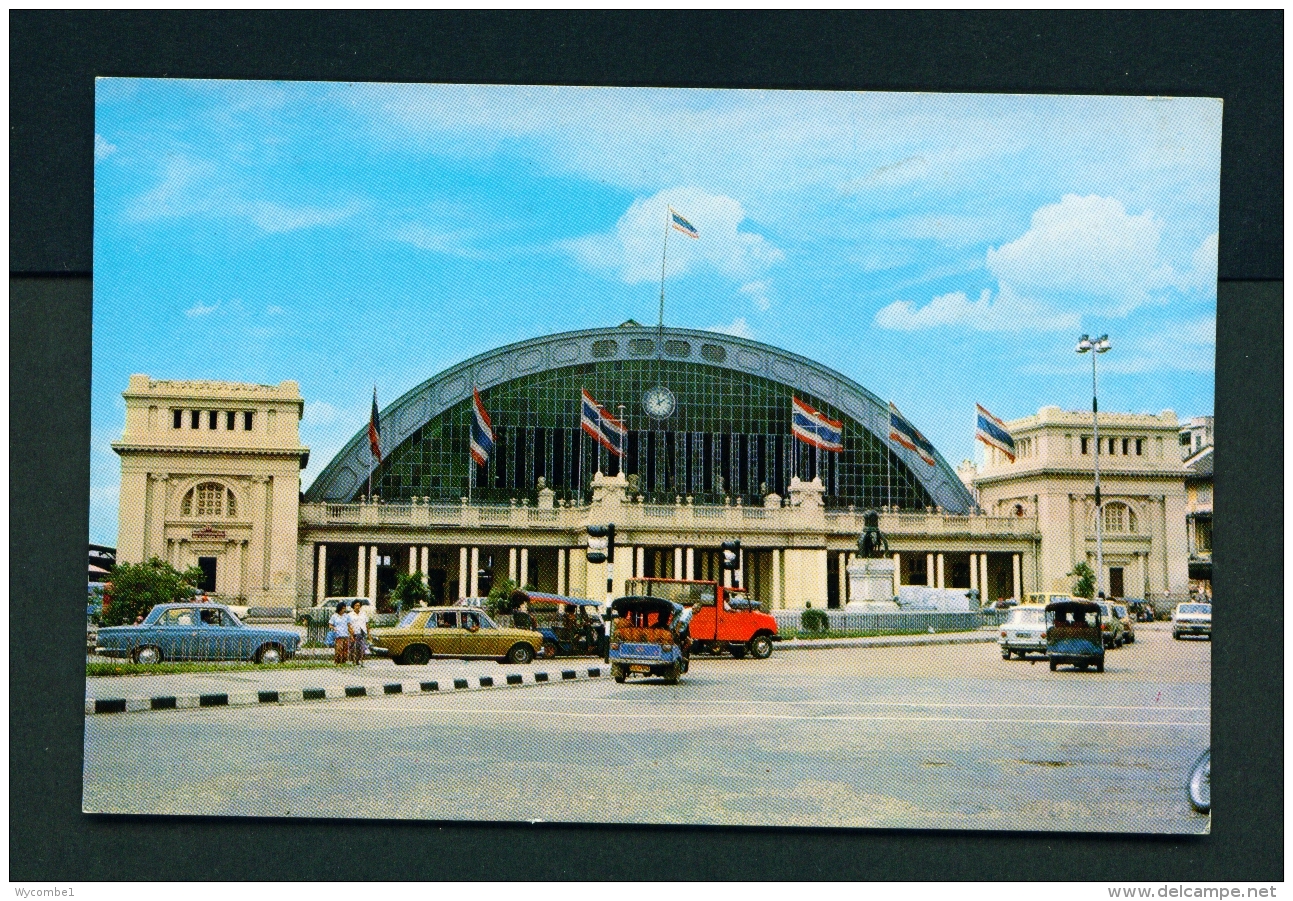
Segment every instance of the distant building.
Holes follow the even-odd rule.
[[[1180,446],[1186,473],[1187,529],[1190,585],[1192,589],[1211,598],[1212,554],[1213,472],[1213,416],[1193,418],[1180,429]]]
[[[116,548],[94,544],[90,544],[88,550],[88,582],[101,582],[106,580],[116,561]]]

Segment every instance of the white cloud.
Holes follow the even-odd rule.
[[[770,283],[766,280],[758,280],[743,285],[737,290],[750,297],[756,307],[762,311],[766,311],[770,308],[772,303],[769,294]]]
[[[304,425],[315,426],[325,426],[336,422],[338,417],[338,411],[336,407],[324,401],[314,400],[316,401],[307,401],[304,408],[302,421]]]
[[[167,158],[159,183],[134,199],[124,210],[124,219],[129,222],[146,222],[164,219],[197,216],[244,219],[266,233],[282,233],[304,228],[336,224],[356,214],[364,206],[355,199],[339,207],[291,206],[266,200],[248,200],[225,179],[219,168],[212,163],[182,155]]]
[[[710,326],[705,330],[721,333],[752,340],[756,339],[754,333],[745,317],[738,317],[729,324]]]
[[[266,308],[265,313],[271,316],[282,315],[286,312],[284,308],[278,305],[271,305]]]
[[[209,304],[204,304],[199,300],[193,306],[185,310],[184,314],[189,317],[199,317],[209,315],[219,310],[221,306],[219,301]]]
[[[882,328],[899,331],[914,331],[937,327],[955,326],[980,331],[1062,330],[1076,328],[1079,322],[1078,315],[1053,309],[1028,298],[1020,297],[1005,286],[994,298],[990,289],[984,289],[977,300],[970,300],[964,292],[955,292],[935,297],[922,308],[910,301],[895,301],[876,312],[875,323]]]
[[[99,134],[95,133],[94,156],[96,161],[105,159],[118,150],[117,146],[109,142]]]
[[[1204,239],[1192,255],[1190,268],[1178,278],[1176,283],[1180,290],[1187,292],[1199,292],[1210,294],[1216,291],[1218,260],[1218,234],[1214,232]]]
[[[742,205],[730,197],[710,194],[696,187],[676,187],[633,202],[617,223],[613,232],[584,237],[563,244],[583,264],[589,268],[615,270],[624,282],[631,284],[659,279],[668,206],[672,207],[696,227],[701,237],[692,238],[672,230],[668,237],[667,273],[677,276],[698,268],[709,267],[730,278],[744,281],[760,275],[783,257],[782,252],[761,236],[739,228],[746,218]]]
[[[1030,229],[1015,241],[987,250],[987,268],[999,281],[1022,291],[1050,294],[1077,294],[1102,298],[1113,306],[1104,312],[1124,313],[1150,300],[1149,293],[1172,282],[1171,268],[1161,259],[1159,247],[1163,224],[1150,211],[1130,216],[1120,201],[1110,197],[1065,195],[1059,203],[1041,207],[1033,214]]]
[[[434,229],[420,223],[410,223],[393,229],[388,236],[397,241],[410,244],[420,249],[468,259],[484,259],[487,255],[474,249],[467,243],[477,237],[476,233],[460,230],[450,230]]]

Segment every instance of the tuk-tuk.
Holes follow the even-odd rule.
[[[1101,608],[1096,602],[1078,599],[1070,599],[1051,603],[1045,606],[1047,653],[1050,668],[1053,672],[1061,662],[1071,664],[1080,670],[1086,670],[1088,666],[1094,666],[1097,672],[1103,672],[1105,651],[1101,618]]]
[[[611,625],[608,657],[615,682],[622,683],[630,676],[660,676],[668,684],[676,684],[689,667],[689,653],[690,637],[688,632],[691,610],[663,598],[631,596],[620,598],[613,602],[609,611]]]
[[[510,597],[513,623],[518,627],[533,629],[543,634],[543,648],[539,655],[549,659],[558,656],[602,656],[599,644],[602,631],[602,622],[599,612],[601,605],[596,601],[526,590],[515,590]]]

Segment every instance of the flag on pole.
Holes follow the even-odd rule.
[[[476,465],[482,467],[486,465],[495,445],[495,437],[490,418],[485,408],[478,390],[473,387],[473,416],[471,424],[470,447],[470,454]]]
[[[792,397],[792,417],[791,426],[792,434],[796,439],[821,450],[836,453],[842,452],[842,421],[834,421],[796,397]]]
[[[376,391],[374,386],[371,414],[368,430],[368,435],[372,457],[379,464],[382,459],[380,425]]]
[[[895,405],[891,402],[889,406],[890,430],[890,440],[896,441],[902,446],[917,453],[924,462],[931,466],[935,465],[935,451],[933,445],[901,415]]]
[[[699,238],[698,230],[687,220],[669,206],[670,222],[673,228],[692,238]]]
[[[1015,461],[1016,446],[1012,436],[1005,426],[1004,422],[992,414],[981,405],[976,403],[976,431],[975,438],[989,446],[1000,450],[1011,462]]]
[[[581,428],[616,457],[623,457],[627,431],[624,425],[610,414],[585,389],[581,391]]]

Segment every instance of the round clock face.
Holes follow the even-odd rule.
[[[664,419],[670,416],[675,408],[676,402],[673,393],[667,388],[660,384],[647,390],[643,397],[643,406],[646,413],[651,416],[658,419]]]

